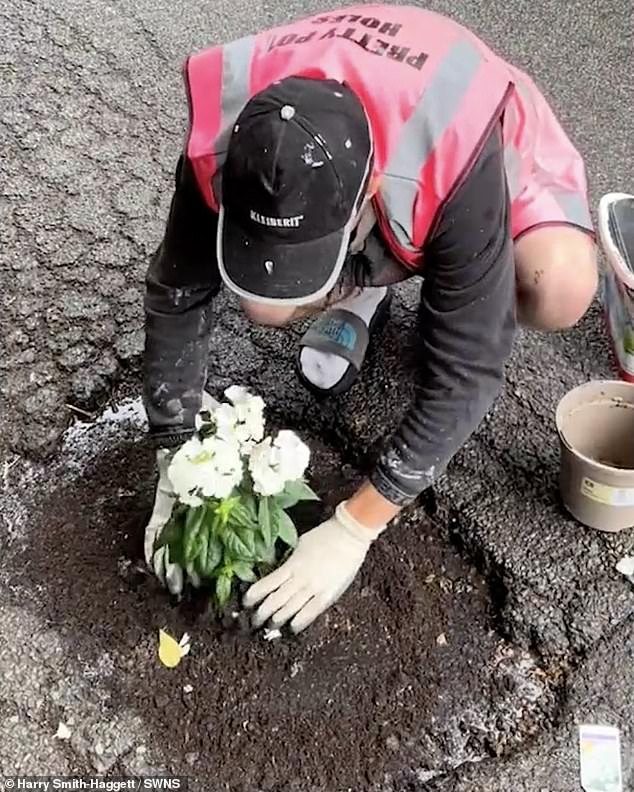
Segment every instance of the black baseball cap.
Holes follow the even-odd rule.
[[[262,302],[302,305],[321,298],[331,290],[338,278],[345,260],[354,223],[364,198],[372,168],[373,150],[370,128],[361,101],[347,86],[336,81],[291,77],[274,84],[254,96],[243,109],[234,126],[222,172],[220,217],[218,226],[217,249],[220,272],[226,285],[241,297]]]

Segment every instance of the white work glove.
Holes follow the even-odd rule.
[[[200,578],[191,565],[184,571],[179,565],[171,562],[169,556],[169,548],[164,546],[154,551],[154,544],[171,515],[176,498],[168,476],[168,470],[172,455],[176,449],[159,449],[156,455],[159,478],[153,511],[149,522],[145,530],[144,550],[146,563],[160,581],[173,595],[181,595],[186,578],[197,588],[200,584]],[[205,392],[202,399],[201,410],[211,410],[218,406],[218,402]]]
[[[184,584],[184,576],[182,567],[169,561],[169,548],[164,546],[154,551],[154,544],[171,515],[172,509],[175,502],[175,496],[167,474],[172,455],[171,451],[167,449],[159,449],[156,455],[159,477],[153,511],[149,522],[145,530],[145,538],[144,545],[146,562],[149,568],[153,570],[157,578],[172,594],[181,595]]]
[[[249,608],[261,603],[253,618],[253,625],[258,628],[270,619],[272,627],[279,627],[292,618],[291,629],[295,634],[302,631],[343,594],[355,577],[365,558],[370,545],[385,528],[369,529],[359,523],[347,512],[345,501],[338,505],[333,517],[301,536],[296,548],[290,557],[281,567],[251,586],[246,593],[243,604]]]

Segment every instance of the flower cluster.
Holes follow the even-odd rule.
[[[264,401],[241,387],[234,386],[224,391],[228,402],[215,404],[196,415],[196,435],[176,451],[168,469],[168,476],[176,497],[171,514],[155,543],[155,549],[166,545],[170,561],[186,570],[191,581],[207,584],[213,581],[215,602],[222,608],[230,600],[234,579],[251,583],[276,564],[279,543],[293,549],[298,543],[298,533],[288,510],[299,502],[319,499],[304,479],[310,456],[309,448],[291,431],[281,429],[275,437],[265,436]]]
[[[223,403],[197,416],[197,435],[185,443],[175,454],[168,470],[169,479],[180,502],[191,507],[201,506],[204,498],[225,499],[244,482],[247,471],[251,478],[253,492],[264,497],[280,494],[288,483],[302,478],[309,463],[310,451],[293,431],[280,430],[276,437],[265,436],[264,401],[258,396],[252,395],[244,387],[232,386],[224,392],[230,403]]]
[[[216,436],[201,439],[195,437],[188,441],[176,452],[168,471],[169,478],[175,493],[183,504],[193,507],[203,505],[202,497],[227,498],[242,479],[243,467],[239,446]]]

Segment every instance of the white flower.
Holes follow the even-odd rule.
[[[237,402],[242,401],[249,396],[248,390],[242,386],[233,385],[226,389],[224,392],[225,397],[234,404]]]
[[[232,402],[236,417],[241,430],[245,435],[245,439],[241,441],[246,443],[249,439],[258,442],[264,437],[264,417],[263,415],[265,404],[261,397],[250,394],[245,388],[238,386],[232,386],[225,391],[225,396]]]
[[[204,420],[201,413],[205,411],[201,411],[195,414],[194,420],[194,424],[196,431],[200,431],[200,429],[209,425],[209,421]]]
[[[227,497],[242,480],[243,470],[242,462],[238,446],[217,437],[210,437],[201,441],[197,438],[193,438],[185,443],[176,453],[168,469],[168,476],[176,494],[182,503],[194,507],[202,504],[201,496],[221,498]]]
[[[204,439],[201,444],[203,452],[208,455],[212,460],[217,471],[222,474],[232,474],[236,472],[242,472],[242,462],[240,452],[238,445],[219,437],[212,436]]]
[[[183,492],[177,495],[181,503],[190,507],[196,508],[202,505],[203,501],[201,497],[192,493],[187,492]]]
[[[200,458],[202,454],[202,444],[200,440],[194,437],[183,444],[175,454],[168,468],[168,476],[175,493],[182,502],[191,506],[201,505],[200,498],[194,494],[199,485],[200,465]]]
[[[265,404],[261,397],[251,394],[243,386],[231,386],[225,390],[224,395],[235,407],[243,407],[246,409],[255,409],[261,411],[264,409]]]
[[[254,483],[254,490],[261,495],[275,495],[282,492],[287,482],[299,479],[303,476],[309,461],[310,452],[308,448],[293,432],[286,430],[281,430],[274,441],[269,436],[252,449],[249,461],[249,467]]]
[[[239,447],[235,444],[216,437],[210,437],[202,441],[203,451],[210,456],[210,464],[204,466],[204,471],[200,483],[202,494],[208,497],[223,498],[228,497],[236,486],[240,484],[243,474],[243,467]]]
[[[259,397],[251,395],[244,388],[237,386],[232,386],[225,391],[225,395],[233,402],[232,404],[222,403],[212,411],[212,418],[215,424],[215,436],[240,447],[242,454],[248,454],[255,443],[261,441],[264,435],[264,401]]]
[[[213,416],[216,424],[216,436],[230,442],[239,443],[242,435],[238,433],[238,416],[235,408],[231,405],[224,403],[215,409]]]
[[[275,463],[276,452],[273,448],[271,437],[266,437],[263,441],[254,446],[251,452],[249,460],[249,467],[254,483],[254,491],[264,496],[279,494],[284,488],[286,481],[285,477],[281,474]]]
[[[211,421],[213,424],[213,410],[219,406],[219,402],[214,398],[208,392],[204,391],[202,395],[201,406],[200,411],[195,416],[194,422],[196,431],[198,431],[204,426],[208,426]],[[202,417],[204,413],[205,418]]]
[[[280,430],[273,444],[275,448],[279,449],[277,456],[280,473],[285,476],[286,480],[290,481],[302,478],[308,466],[310,457],[310,451],[307,445],[301,441],[299,437],[293,432],[289,430]]]

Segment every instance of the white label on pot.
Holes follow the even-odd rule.
[[[601,504],[612,506],[620,506],[629,507],[634,506],[634,487],[628,488],[624,488],[614,487],[597,482],[589,478],[585,477],[582,481],[581,486],[581,494]]]

